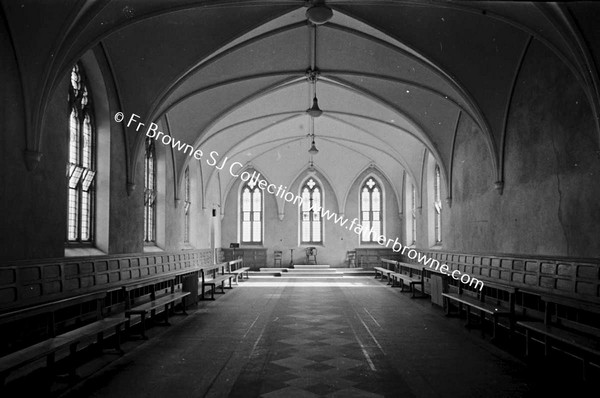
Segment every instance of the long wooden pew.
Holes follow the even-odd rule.
[[[41,315],[47,317],[48,336],[43,340],[13,352],[0,358],[0,381],[3,385],[10,372],[37,360],[45,358],[47,367],[52,370],[56,353],[61,350],[68,349],[71,357],[75,355],[80,344],[92,341],[102,346],[106,337],[114,336],[115,347],[121,354],[120,343],[122,328],[127,321],[123,318],[103,318],[103,300],[106,295],[106,291],[101,291],[58,300],[53,302],[45,303],[11,311],[0,315],[0,325],[5,327],[11,323]],[[54,316],[57,311],[80,305],[89,305],[91,302],[96,304],[94,320],[74,329],[57,334],[57,330]],[[71,366],[70,371],[71,375],[75,375],[75,367]],[[90,314],[81,314],[82,318]]]
[[[552,349],[559,349],[566,351],[582,360],[582,378],[587,380],[590,361],[595,358],[600,365],[600,327],[568,318],[558,310],[558,306],[574,309],[598,316],[600,316],[600,303],[580,300],[570,297],[561,296],[544,293],[538,293],[541,299],[545,304],[544,321],[534,320],[518,321],[517,326],[525,330],[525,356],[531,356],[531,341],[540,341],[544,347],[544,356],[550,357]]]

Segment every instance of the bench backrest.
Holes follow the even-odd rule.
[[[98,320],[103,317],[104,309],[104,300],[106,296],[106,291],[99,291],[91,293],[85,294],[41,304],[30,306],[20,309],[7,312],[0,315],[0,322],[3,338],[9,338],[13,331],[18,332],[19,335],[32,335],[28,338],[38,339],[43,336],[50,337],[56,336],[61,330],[71,324],[93,320]],[[93,307],[89,305],[93,303]]]
[[[397,263],[398,270],[396,271],[403,274],[403,271],[407,271],[410,277],[417,276],[419,276],[422,280],[424,277],[424,269],[425,267],[421,265],[412,264],[399,261]],[[417,275],[412,275],[415,274]]]
[[[210,265],[205,265],[201,267],[200,268],[200,277],[203,283],[205,281],[206,275],[207,274],[212,275],[213,279],[219,273],[219,269],[222,273],[226,272],[224,271],[229,268],[229,262],[221,262],[223,263],[219,263]]]
[[[46,303],[30,306],[16,310],[14,310],[0,314],[0,325],[10,323],[18,320],[36,316],[41,314],[55,312],[55,311],[77,305],[94,301],[100,301],[104,299],[106,294],[105,290],[96,292],[85,294]]]
[[[391,265],[394,270],[397,264],[397,261],[383,258],[381,260],[383,266],[389,269]]]

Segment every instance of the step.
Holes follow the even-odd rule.
[[[287,272],[288,270],[288,268],[274,268],[268,267],[266,268],[259,268],[260,272],[274,273],[275,272]]]
[[[345,275],[341,272],[316,273],[308,272],[299,272],[293,273],[287,272],[289,273],[281,273],[281,278],[341,278]]]
[[[287,272],[290,273],[306,272],[319,273],[335,272],[339,271],[337,269],[329,268],[323,269],[325,268],[318,268],[314,269],[306,268],[299,269],[293,268],[295,269],[288,269]]]
[[[294,269],[325,269],[330,268],[330,265],[309,264],[296,264],[292,267],[294,267]]]

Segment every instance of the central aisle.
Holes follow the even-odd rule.
[[[318,396],[341,397],[512,397],[524,395],[528,388],[526,366],[479,337],[479,332],[467,333],[459,322],[447,319],[426,300],[414,300],[381,282],[366,278],[353,278],[310,280],[248,279],[213,302],[201,302],[198,309],[169,328],[153,326],[154,336],[82,383],[67,396],[112,397],[314,397]]]

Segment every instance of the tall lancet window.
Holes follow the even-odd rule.
[[[362,227],[361,242],[364,243],[375,243],[379,241],[381,235],[383,235],[382,208],[382,190],[378,183],[370,176],[365,182],[361,188],[360,206],[361,208],[361,223]]]
[[[434,209],[435,231],[435,238],[436,244],[441,244],[442,240],[442,213],[441,190],[441,183],[440,168],[436,164],[434,174]]]
[[[410,213],[411,220],[412,242],[409,243],[415,245],[416,243],[416,191],[415,186],[411,184],[412,189],[411,190],[411,215]]]
[[[258,186],[256,180],[250,179],[243,187],[241,193],[241,227],[242,243],[253,244],[262,244],[262,224],[263,202],[262,190]]]
[[[318,243],[323,243],[322,230],[321,207],[324,206],[322,198],[322,190],[318,183],[311,177],[303,186],[301,190],[302,203],[301,212],[301,243],[305,244]]]
[[[146,138],[145,155],[145,180],[144,203],[144,239],[145,243],[153,243],[156,239],[156,159],[155,140],[151,138]]]
[[[72,69],[68,96],[70,109],[69,157],[67,166],[68,180],[67,240],[71,243],[85,243],[92,242],[94,238],[94,226],[96,158],[96,141],[94,124],[94,117],[90,101],[90,95],[82,65],[78,63]]]
[[[190,185],[189,171],[189,167],[186,167],[184,174],[184,188],[185,192],[184,213],[184,243],[189,243],[190,239],[190,208],[191,204]]]

